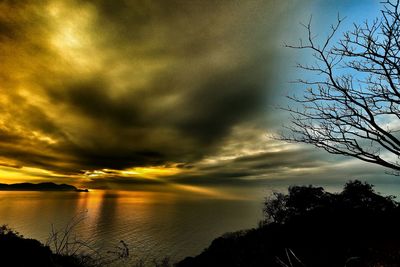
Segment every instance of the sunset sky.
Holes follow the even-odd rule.
[[[284,48],[283,43],[296,43],[304,34],[299,22],[307,21],[312,14],[315,31],[323,38],[338,14],[346,18],[342,31],[350,28],[352,23],[379,16],[379,1],[315,0],[184,1],[74,0],[7,0],[0,3],[0,182],[44,181],[63,182],[94,188],[136,188],[150,184],[172,184],[197,188],[221,185],[259,185],[276,182],[301,183],[342,181],[355,178],[389,181],[399,179],[385,174],[385,170],[347,158],[333,156],[309,146],[282,143],[271,138],[288,120],[288,115],[275,107],[287,105],[284,95],[304,88],[288,83],[304,74],[292,67],[299,61],[307,61],[310,55]]]

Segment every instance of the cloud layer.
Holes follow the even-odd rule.
[[[287,21],[300,20],[299,1],[256,1],[146,1],[100,0],[90,1],[56,0],[35,1],[1,1],[0,6],[0,162],[3,177],[19,171],[22,177],[80,180],[98,185],[102,182],[129,183],[159,183],[143,172],[153,171],[170,182],[205,183],[241,183],[262,178],[286,176],[296,170],[318,168],[325,164],[312,151],[288,147],[265,138],[266,130],[271,130],[281,115],[270,113],[282,74],[282,35],[288,35]],[[173,173],[159,174],[162,168]]]

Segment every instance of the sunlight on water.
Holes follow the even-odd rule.
[[[89,243],[93,248],[108,250],[122,240],[128,244],[133,259],[140,258],[150,262],[155,258],[159,259],[168,255],[174,261],[198,254],[209,245],[214,238],[228,232],[256,227],[262,216],[262,204],[265,196],[270,195],[272,191],[287,192],[287,185],[282,184],[271,187],[265,186],[254,188],[225,188],[226,196],[241,196],[236,198],[217,198],[212,194],[194,194],[195,190],[185,192],[145,191],[93,190],[88,193],[66,192],[14,192],[0,191],[0,224],[7,224],[27,237],[35,238],[45,243],[53,226],[58,229],[62,228],[75,216],[83,216],[84,220],[76,227],[76,234],[78,238]],[[400,185],[377,185],[375,189],[385,195],[400,192]],[[334,192],[342,191],[343,184],[338,185],[321,185],[329,191]]]
[[[7,224],[24,235],[46,242],[53,223],[55,228],[61,228],[75,216],[85,215],[85,219],[77,226],[76,231],[77,236],[96,248],[107,249],[122,240],[129,244],[132,255],[149,260],[169,256],[175,261],[191,255],[196,255],[209,245],[212,240],[226,232],[255,227],[261,218],[261,201],[249,200],[229,200],[177,194],[169,192],[117,191],[93,190],[88,193],[66,192],[0,192],[0,224]]]

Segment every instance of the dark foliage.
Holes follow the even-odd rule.
[[[78,255],[73,257],[55,254],[49,249],[51,248],[45,246],[38,241],[33,239],[27,239],[15,232],[11,230],[6,226],[0,226],[0,266],[5,267],[89,267],[86,265],[82,264],[81,256]]]
[[[373,190],[373,186],[356,180],[347,183],[341,193],[334,194],[324,191],[322,187],[304,186],[291,186],[287,195],[279,193],[267,199],[264,206],[265,220],[258,228],[243,232],[228,234],[214,240],[211,245],[202,253],[194,258],[190,257],[177,264],[178,267],[222,266],[264,266],[286,266],[329,267],[360,266],[364,267],[381,266],[400,266],[400,205],[390,197],[381,196]]]

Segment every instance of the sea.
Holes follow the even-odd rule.
[[[137,190],[91,190],[87,193],[83,192],[49,192],[27,191],[0,191],[0,225],[5,224],[26,237],[36,239],[45,244],[53,234],[58,233],[59,239],[67,229],[70,240],[77,240],[94,251],[100,251],[105,254],[116,251],[123,241],[129,249],[129,256],[116,266],[132,266],[139,261],[144,263],[149,264],[167,257],[174,263],[188,256],[194,256],[200,253],[211,244],[212,240],[226,233],[256,227],[262,218],[262,208],[265,197],[276,191],[285,191],[284,187],[273,188],[258,188],[227,190],[222,193],[210,190],[197,191],[183,190],[168,191],[156,190],[143,191]],[[384,194],[398,194],[400,190],[399,186],[384,185],[376,187]],[[331,186],[329,191],[340,191],[339,187]]]

